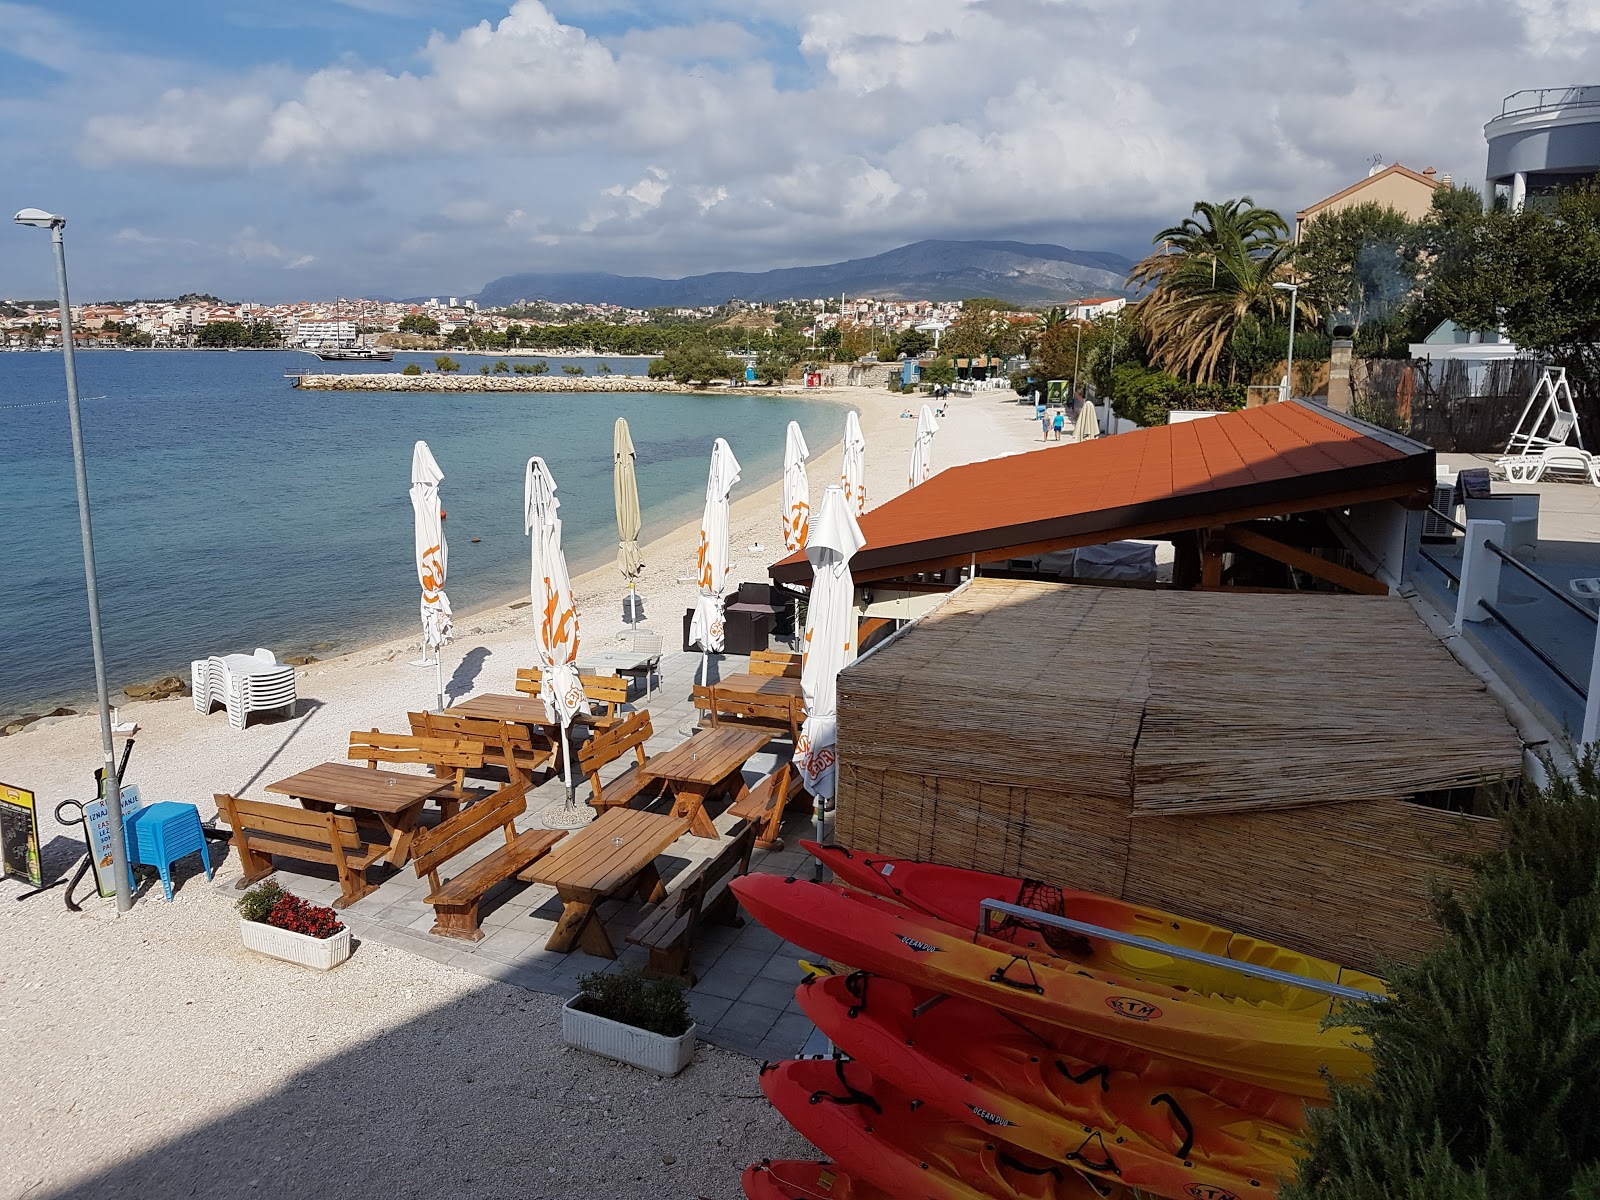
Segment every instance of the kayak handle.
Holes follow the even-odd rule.
[[[1097,1078],[1099,1079],[1102,1092],[1108,1092],[1110,1087],[1109,1080],[1109,1067],[1104,1064],[1092,1067],[1080,1074],[1075,1075],[1058,1059],[1055,1063],[1058,1070],[1071,1082],[1080,1086]]]
[[[1071,931],[1075,933],[1164,955],[1175,959],[1214,967],[1346,1000],[1359,1001],[1382,1001],[1385,997],[1378,993],[1247,963],[1158,941],[1057,915],[1026,908],[993,898],[981,900],[979,932],[988,929],[990,913],[999,913]]]
[[[1161,1093],[1151,1099],[1151,1107],[1164,1102],[1168,1105],[1174,1117],[1178,1121],[1184,1132],[1184,1140],[1176,1155],[1179,1159],[1187,1159],[1193,1144],[1194,1134],[1192,1123],[1175,1098],[1167,1093]]]

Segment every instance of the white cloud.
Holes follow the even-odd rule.
[[[262,236],[255,228],[247,226],[239,230],[227,247],[229,255],[248,264],[277,266],[285,270],[297,270],[307,267],[316,261],[316,255],[286,249]]]

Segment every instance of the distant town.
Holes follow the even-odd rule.
[[[728,325],[756,330],[786,329],[816,340],[842,324],[886,339],[912,327],[935,334],[955,323],[968,302],[835,297],[763,303],[730,300],[727,304],[694,308],[635,309],[603,304],[568,304],[534,301],[482,310],[473,299],[450,296],[407,302],[339,298],[331,302],[300,301],[272,305],[224,301],[208,295],[187,295],[176,299],[73,305],[74,344],[82,348],[167,349],[279,348],[317,350],[350,347],[409,349],[457,347],[515,350],[530,328],[592,330],[597,326]],[[60,347],[59,306],[43,301],[0,300],[0,349],[23,350]],[[1095,296],[1058,306],[1067,319],[1088,320],[1120,310],[1127,302],[1122,296]],[[557,349],[536,339],[528,348]],[[654,349],[641,339],[640,354]]]

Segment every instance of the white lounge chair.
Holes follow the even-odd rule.
[[[1497,460],[1495,466],[1501,469],[1509,482],[1534,483],[1548,478],[1582,481],[1600,486],[1600,465],[1592,454],[1580,448],[1567,445],[1557,445],[1539,448],[1523,454],[1505,456]]]
[[[250,712],[287,707],[292,717],[297,703],[295,666],[277,662],[273,651],[259,648],[252,654],[235,654],[192,661],[191,667],[194,701],[197,711],[207,715],[218,702],[227,708],[230,725],[237,729],[244,728]]]

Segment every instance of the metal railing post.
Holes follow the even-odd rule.
[[[1453,629],[1460,634],[1466,621],[1481,621],[1490,619],[1492,614],[1483,607],[1483,603],[1498,605],[1501,568],[1501,559],[1486,546],[1487,541],[1503,541],[1505,525],[1502,521],[1468,519],[1466,526],[1458,600]]]
[[[1596,626],[1593,654],[1588,679],[1581,739],[1584,746],[1591,745],[1600,739],[1600,622]]]

